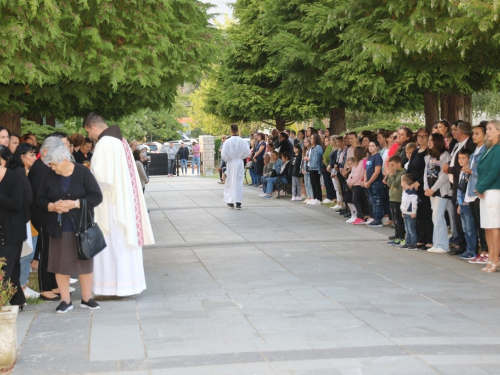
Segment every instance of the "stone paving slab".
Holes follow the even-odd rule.
[[[175,374],[205,375],[242,374],[349,374],[498,374],[500,346],[499,276],[480,274],[479,268],[451,256],[395,249],[384,244],[391,229],[356,227],[348,224],[330,209],[291,202],[289,198],[266,200],[257,197],[258,189],[245,187],[242,211],[228,209],[222,201],[222,187],[213,179],[192,177],[180,178],[152,177],[145,193],[157,244],[143,249],[148,289],[139,295],[119,301],[103,301],[99,311],[79,310],[79,289],[73,294],[74,310],[63,316],[54,313],[55,303],[31,306],[19,316],[18,331],[20,354],[13,374],[126,374],[130,375]]]

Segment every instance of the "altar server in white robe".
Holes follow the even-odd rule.
[[[229,207],[234,208],[235,204],[237,209],[241,209],[241,205],[243,192],[244,168],[244,160],[251,155],[249,146],[247,142],[238,136],[238,126],[235,124],[231,124],[231,137],[225,141],[221,154],[222,159],[226,162],[227,167],[226,172],[226,177],[223,200],[226,202]]]
[[[93,290],[96,295],[115,296],[126,296],[138,294],[146,289],[143,261],[142,246],[154,244],[154,239],[137,169],[131,150],[127,142],[122,136],[118,125],[108,127],[102,116],[96,113],[90,113],[84,121],[84,126],[90,137],[97,141],[91,164],[92,171],[101,188],[103,195],[103,202],[95,210],[95,220],[103,231],[107,247],[94,258],[94,275]]]

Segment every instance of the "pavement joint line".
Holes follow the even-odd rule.
[[[90,362],[91,350],[91,340],[92,334],[93,320],[94,312],[95,311],[91,310],[89,326],[88,335],[87,354],[87,361]]]
[[[267,343],[267,341],[262,335],[258,329],[255,326],[248,318],[239,307],[236,303],[234,303],[233,299],[227,292],[206,266],[204,263],[198,256],[194,250],[191,250],[194,255],[198,260],[212,279],[220,288],[224,293],[230,300],[232,304],[236,307],[243,317],[248,323],[257,333],[264,342]]]
[[[18,359],[20,358],[22,350],[27,338],[28,334],[29,334],[32,327],[40,310],[37,308],[36,308],[29,326],[28,329],[27,329],[22,341],[21,344],[17,350],[17,354],[16,359],[14,362],[14,366],[15,366]]]
[[[145,358],[148,358],[147,346],[145,340],[142,325],[141,319],[139,311],[138,301],[136,297],[135,302],[136,314],[142,342]]]

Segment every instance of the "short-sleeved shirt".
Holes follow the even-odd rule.
[[[366,166],[366,175],[368,180],[370,180],[373,175],[375,171],[375,167],[379,165],[382,169],[383,161],[383,160],[379,153],[374,154],[376,155],[372,155],[367,159]],[[384,175],[380,172],[374,182],[381,181],[382,181]]]

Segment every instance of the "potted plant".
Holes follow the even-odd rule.
[[[5,280],[5,272],[1,269],[6,265],[5,258],[0,258],[0,339],[0,370],[11,367],[14,363],[17,353],[17,324],[18,306],[7,306],[17,290],[9,280]]]

